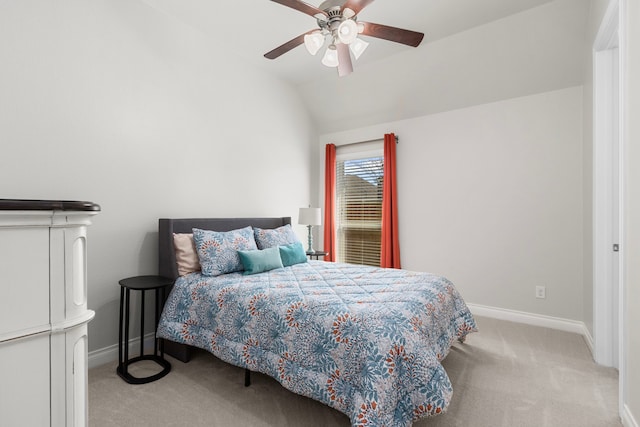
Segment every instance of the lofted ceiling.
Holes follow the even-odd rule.
[[[295,37],[317,27],[315,18],[269,0],[251,0],[224,2],[205,0],[143,0],[149,5],[202,32],[211,42],[211,51],[224,55],[235,55],[250,66],[258,67],[286,81],[297,88],[320,132],[324,133],[412,117],[487,102],[580,84],[584,52],[582,46],[589,5],[586,0],[375,0],[359,13],[360,20],[424,32],[425,38],[421,45],[415,48],[375,38],[365,38],[371,45],[354,64],[354,74],[339,79],[335,70],[320,64],[322,50],[314,58],[302,45],[274,60],[263,58],[265,53]],[[464,73],[470,67],[478,70],[472,76]],[[322,0],[308,0],[307,3],[318,6]],[[326,104],[327,96],[334,101],[329,109]],[[443,92],[448,87],[456,89]]]

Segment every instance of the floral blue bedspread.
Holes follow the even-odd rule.
[[[254,275],[233,273],[211,278],[194,272],[178,279],[165,305],[158,329],[159,337],[205,349],[226,362],[275,377],[286,389],[322,402],[348,415],[353,426],[410,426],[416,419],[444,412],[452,396],[452,385],[441,363],[456,339],[462,339],[476,328],[475,321],[453,284],[445,278],[426,273],[317,261],[311,261]]]

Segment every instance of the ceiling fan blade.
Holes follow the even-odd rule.
[[[347,76],[353,72],[353,67],[351,58],[349,50],[349,46],[343,43],[337,43],[336,47],[338,55],[338,73],[340,77]]]
[[[374,1],[375,0],[347,0],[343,6],[342,5],[342,9],[343,11],[346,7],[352,10],[355,14],[356,15],[363,9],[368,5]]]
[[[379,38],[411,46],[416,47],[420,44],[424,36],[423,33],[388,26],[380,24],[358,21],[359,24],[364,24],[364,30],[361,35],[364,35]]]
[[[304,39],[305,35],[310,34],[318,30],[315,29],[302,34],[287,42],[265,54],[264,53],[264,57],[271,59],[275,59],[284,54],[288,52],[298,46],[304,43]]]
[[[294,9],[314,17],[319,14],[325,16],[323,17],[328,17],[328,14],[324,11],[316,7],[299,0],[271,0],[275,2]]]

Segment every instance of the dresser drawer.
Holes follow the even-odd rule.
[[[42,334],[0,343],[0,426],[38,426],[47,427],[51,425],[50,416],[50,371],[49,334]]]
[[[33,333],[39,329],[46,330],[50,324],[49,297],[49,228],[34,227],[32,228],[0,228],[0,342],[9,337]]]

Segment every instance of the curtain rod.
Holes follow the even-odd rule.
[[[378,138],[370,140],[364,141],[355,142],[346,144],[341,144],[338,146],[336,147],[342,147],[360,144],[362,144],[374,142],[382,140],[384,140],[384,136],[383,138]],[[399,142],[399,137],[396,135],[394,135],[396,143],[397,145]]]

